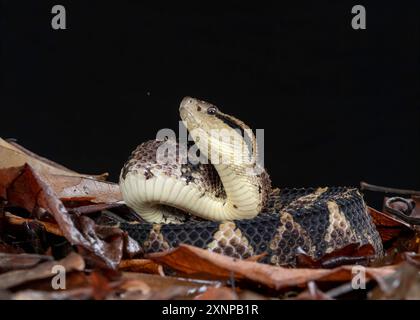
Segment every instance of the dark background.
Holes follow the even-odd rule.
[[[418,99],[420,50],[419,7],[415,0],[399,4],[394,1],[332,1],[254,2],[251,6],[239,0],[217,5],[202,1],[165,3],[150,1],[56,1],[1,1],[2,54],[1,63],[2,79],[0,137],[12,137],[31,150],[76,170],[88,173],[110,172],[112,180],[116,181],[121,167],[133,148],[142,141],[154,138],[160,128],[178,128],[178,104],[184,95],[189,95],[213,102],[225,112],[236,116],[254,128],[265,128],[265,162],[274,182],[278,186],[343,185],[358,185],[361,180],[388,186],[420,189],[420,120]],[[367,30],[352,30],[351,25],[351,7],[357,4],[365,5],[367,12]],[[67,10],[67,30],[53,30],[50,25],[53,16],[50,12],[53,4],[63,4]]]

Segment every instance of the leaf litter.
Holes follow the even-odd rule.
[[[0,299],[28,300],[108,299],[112,300],[183,299],[210,300],[267,299],[327,300],[345,298],[364,299],[420,299],[420,238],[415,218],[419,217],[419,197],[416,190],[407,200],[391,202],[384,198],[384,211],[369,207],[369,211],[377,227],[383,241],[386,253],[383,259],[372,261],[372,247],[352,245],[331,253],[315,261],[303,253],[297,255],[298,268],[291,268],[269,265],[258,262],[262,256],[256,256],[246,260],[239,260],[185,244],[165,252],[144,254],[137,242],[129,237],[127,233],[115,226],[108,226],[99,222],[107,217],[104,213],[116,215],[133,215],[129,208],[125,207],[117,184],[106,181],[106,174],[98,175],[80,174],[35,154],[12,141],[0,139]],[[66,290],[53,290],[51,282],[56,274],[52,270],[55,265],[65,266],[66,274]],[[353,288],[355,266],[364,265],[368,289],[358,291]],[[362,183],[362,188],[378,192],[383,188]],[[411,195],[403,191],[404,197]],[[407,205],[413,210],[407,212]],[[398,195],[398,189],[392,189]]]

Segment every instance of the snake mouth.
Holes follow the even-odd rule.
[[[197,118],[192,109],[191,101],[189,100],[193,98],[184,98],[182,102],[181,103],[179,110],[180,117],[187,130],[190,132],[196,128],[200,128],[200,122]],[[184,101],[187,99],[187,102]]]

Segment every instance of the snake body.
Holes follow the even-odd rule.
[[[181,101],[180,111],[181,117],[199,151],[199,161],[192,161],[184,146],[173,139],[157,139],[142,143],[133,152],[121,171],[120,185],[125,203],[146,221],[139,223],[121,223],[120,227],[125,230],[140,243],[145,252],[157,252],[176,247],[182,242],[237,258],[244,258],[267,252],[264,262],[279,265],[294,265],[297,251],[304,252],[315,259],[351,244],[365,245],[370,243],[378,257],[383,253],[382,243],[358,189],[342,187],[288,189],[273,189],[268,174],[258,162],[257,141],[252,131],[242,121],[223,113],[212,104],[188,97]]]

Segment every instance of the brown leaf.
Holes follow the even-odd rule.
[[[298,295],[294,300],[333,300],[332,298],[323,292],[317,287],[315,282],[312,281],[308,283],[308,289]]]
[[[34,212],[39,208],[46,210],[53,216],[64,236],[72,245],[77,245],[82,247],[99,258],[109,267],[115,269],[118,265],[122,257],[124,240],[123,232],[118,228],[106,227],[101,228],[96,226],[92,220],[87,217],[76,217],[73,219],[55,193],[44,180],[42,176],[32,169],[28,164],[23,167],[17,168],[0,169],[0,196],[6,199],[13,205],[25,208],[30,212]],[[116,237],[109,237],[109,242],[104,241],[106,232],[110,235]],[[100,230],[102,234],[97,234],[96,229]],[[78,222],[77,227],[75,222]]]
[[[92,178],[97,179],[103,179],[104,175],[88,175],[80,174],[65,167],[52,161],[37,155],[14,142],[8,142],[1,138],[0,139],[0,169],[15,167],[20,167],[26,164],[28,164],[38,172],[42,174],[48,174],[68,176]]]
[[[75,270],[79,271],[84,270],[85,266],[83,258],[79,255],[73,252],[63,259],[59,261],[48,261],[40,264],[31,269],[27,270],[16,270],[7,272],[0,275],[0,289],[8,289],[22,284],[26,282],[35,280],[48,278],[52,277],[56,274],[52,272],[52,268],[56,265],[61,265],[65,268],[66,272],[70,272]]]
[[[24,250],[18,247],[10,245],[6,243],[1,243],[0,241],[0,252],[5,253],[11,253],[13,254],[24,253]],[[1,234],[1,229],[0,232]]]
[[[119,189],[119,185],[111,182],[103,181],[88,177],[73,176],[67,175],[47,174],[49,175],[45,175],[45,180],[55,192],[62,201],[78,201],[76,202],[88,201],[94,203],[100,203],[113,204],[122,201],[122,196]]]
[[[404,231],[409,231],[413,228],[407,223],[401,220],[381,212],[368,206],[368,213],[372,216],[374,224],[375,224],[379,233],[381,237],[382,241],[386,242],[396,238]]]
[[[92,291],[92,295],[95,300],[101,300],[105,298],[112,290],[109,279],[105,276],[99,272],[94,272],[89,275],[88,277],[90,286],[93,290]]]
[[[53,259],[50,256],[34,254],[29,254],[23,253],[19,254],[5,253],[0,253],[0,273],[7,271],[12,270],[28,269],[33,267],[39,263],[45,261],[49,261]]]
[[[83,236],[83,241],[76,243],[86,250],[85,254],[89,254],[90,258],[97,263],[101,264],[103,267],[107,267],[114,269],[118,266],[123,256],[123,246],[124,244],[123,233],[121,229],[110,227],[97,226],[93,220],[84,216],[75,218],[78,228],[74,228]],[[101,262],[106,263],[103,266]]]
[[[133,259],[129,260],[122,260],[119,266],[119,269],[125,271],[137,272],[142,273],[146,273],[164,275],[163,272],[162,266],[149,259]]]
[[[238,300],[238,296],[237,294],[232,288],[222,287],[216,288],[218,287],[210,287],[203,293],[198,295],[193,299],[196,300]]]
[[[16,225],[20,225],[22,224],[31,222],[35,222],[43,226],[47,232],[59,236],[64,236],[64,234],[56,223],[47,222],[33,219],[31,218],[23,218],[19,216],[14,215],[8,212],[6,212],[5,217],[10,224]]]
[[[121,201],[122,197],[117,184],[110,182],[103,181],[107,174],[97,175],[91,175],[81,174],[64,167],[63,166],[37,155],[15,143],[10,143],[0,138],[0,169],[24,166],[26,164],[30,165],[38,174],[43,175],[44,179],[59,197],[65,199],[76,199],[80,201],[86,199],[94,203],[115,203]]]
[[[385,278],[374,290],[369,293],[369,299],[397,299],[420,300],[420,281],[419,268],[407,262],[406,263],[401,264],[395,273]]]
[[[157,300],[180,299],[185,299],[194,297],[199,294],[204,292],[211,287],[219,287],[222,283],[219,281],[206,281],[190,279],[184,279],[166,276],[164,277],[156,275],[127,272],[123,272],[122,279],[130,282],[124,286],[127,291],[119,293],[118,297],[114,297],[117,299],[150,299]]]
[[[318,260],[314,260],[314,259],[308,255],[304,254],[298,254],[296,258],[298,267],[319,268],[333,268],[342,265],[347,265],[351,264],[362,263],[367,264],[369,257],[374,255],[375,251],[372,245],[368,244],[361,246],[358,244],[353,243],[329,253],[326,254]]]
[[[415,204],[415,206],[412,215],[413,217],[420,218],[420,196],[418,195],[414,195],[411,197]]]
[[[253,262],[240,260],[225,256],[203,249],[187,245],[181,245],[177,248],[166,252],[149,254],[145,257],[163,264],[183,273],[197,276],[202,274],[228,279],[233,275],[238,279],[248,279],[260,283],[277,290],[286,287],[303,285],[310,281],[347,281],[352,279],[352,266],[344,266],[333,269],[291,269]],[[381,277],[390,274],[395,271],[395,266],[378,268],[366,268],[366,276],[377,280]]]
[[[11,296],[10,299],[15,300],[86,300],[92,297],[93,288],[89,287],[80,287],[82,288],[77,288],[69,290],[51,291],[27,290],[23,290],[16,293]]]
[[[118,287],[118,291],[120,291],[119,298],[126,299],[136,298],[139,299],[144,299],[151,295],[151,289],[147,283],[142,280],[138,279],[127,279]]]

